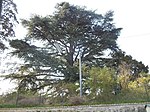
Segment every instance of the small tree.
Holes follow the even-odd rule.
[[[123,63],[119,65],[119,69],[118,78],[118,82],[119,82],[122,89],[123,90],[127,90],[128,89],[128,85],[131,79],[131,75],[130,72],[131,74],[130,65],[124,62],[121,62]]]
[[[140,86],[144,88],[145,93],[147,97],[147,101],[150,101],[150,95],[149,97],[150,93],[149,95],[150,85],[150,78],[149,74],[143,74],[145,75],[141,75],[141,77],[137,79],[138,86]]]
[[[109,95],[111,95],[114,89],[116,82],[115,75],[115,71],[109,68],[103,67],[105,68],[96,68],[95,67],[91,68],[88,72],[89,76],[89,79],[87,79],[88,83],[87,83],[89,86],[89,92],[90,94],[93,98],[98,96],[109,97]]]

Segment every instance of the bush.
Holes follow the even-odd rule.
[[[85,103],[85,99],[83,97],[75,96],[76,97],[71,97],[69,100],[69,104],[72,105],[81,105]]]
[[[39,102],[39,98],[34,97],[32,98],[26,98],[19,100],[18,104],[20,105],[18,106],[36,106],[40,104]]]

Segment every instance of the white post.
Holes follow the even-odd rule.
[[[146,104],[145,106],[146,112],[150,112],[150,104]]]
[[[82,68],[81,61],[81,53],[79,53],[79,77],[80,89],[80,97],[82,97],[82,73],[81,66]]]

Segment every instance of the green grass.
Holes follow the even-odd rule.
[[[15,104],[0,104],[0,108],[25,108],[32,107],[30,108],[35,107],[47,107],[43,105],[28,105],[24,106],[20,105],[16,106]]]
[[[11,104],[0,104],[0,108],[16,108],[18,106]]]

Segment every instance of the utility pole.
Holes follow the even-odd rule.
[[[80,97],[82,97],[82,70],[81,67],[82,69],[81,58],[81,53],[79,53],[79,77],[80,89]]]

